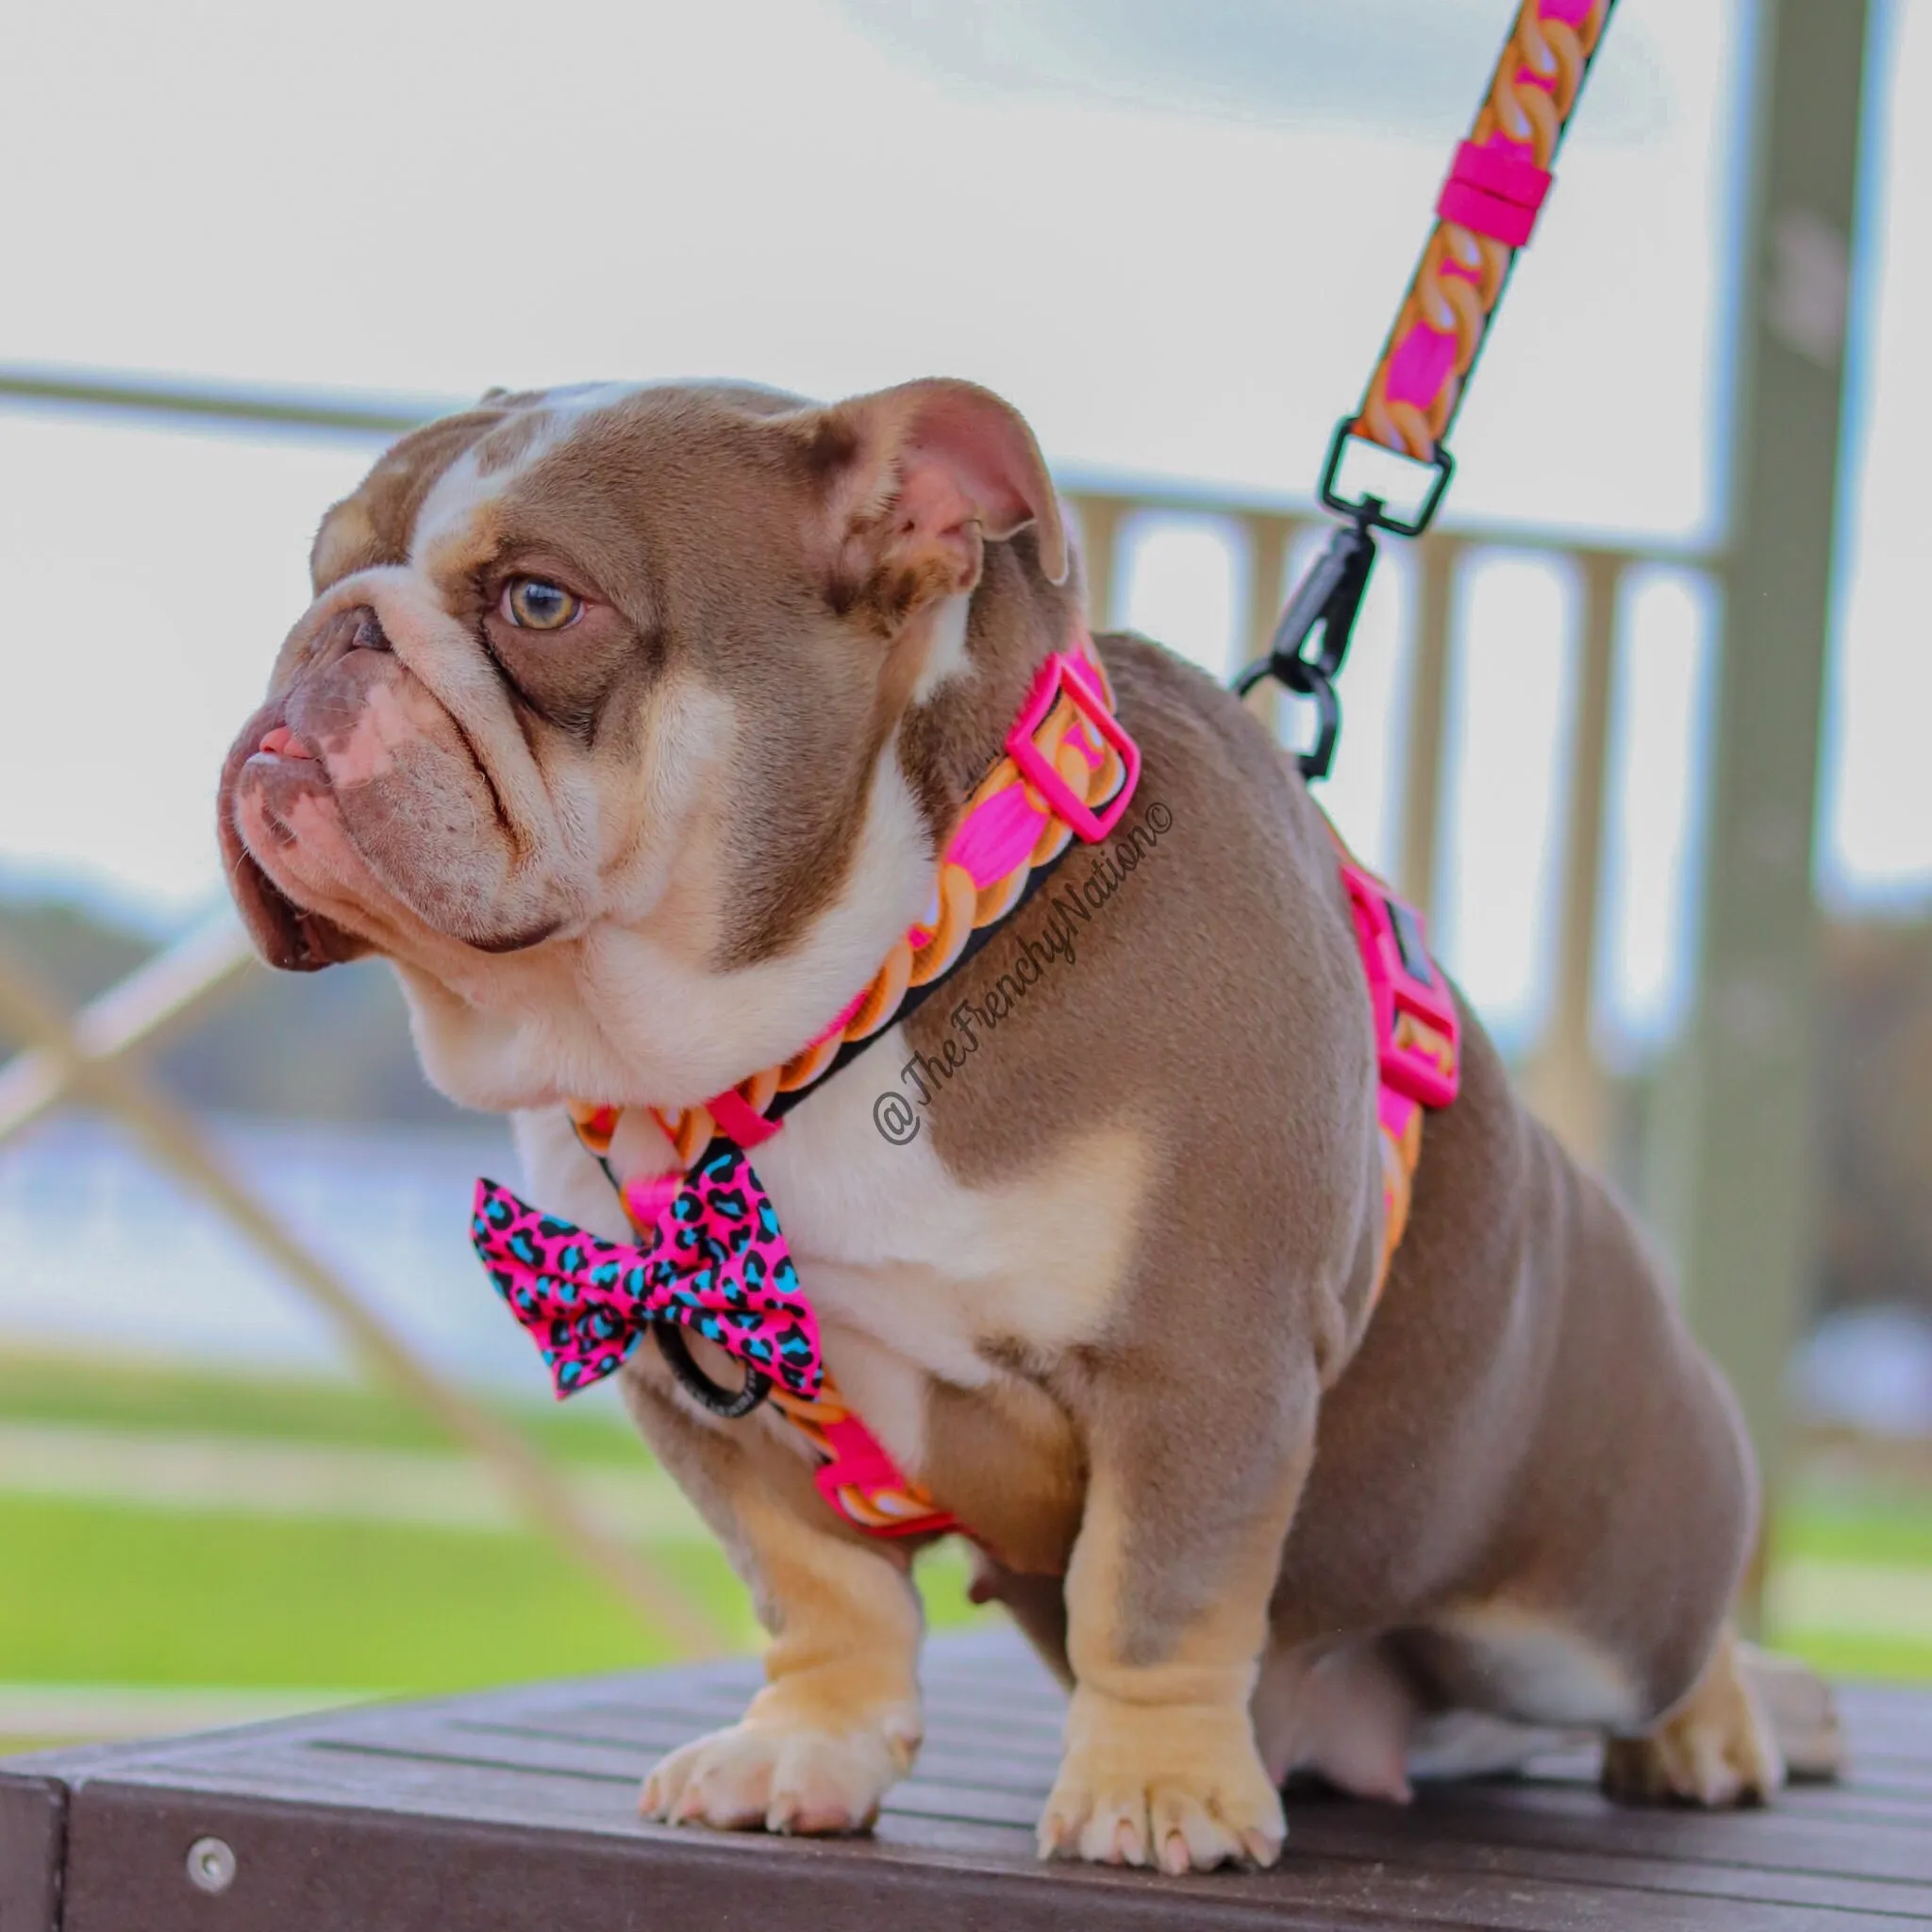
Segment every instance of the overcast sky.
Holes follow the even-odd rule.
[[[707,0],[705,5],[336,0],[327,8],[73,1],[10,22],[0,358],[436,394],[588,377],[732,374],[830,396],[941,371],[989,382],[1024,408],[1058,464],[1305,491],[1332,422],[1355,403],[1510,10],[1507,0]],[[208,822],[214,765],[305,595],[302,560],[318,513],[367,463],[366,447],[170,434],[16,412],[0,415],[0,578],[8,606],[0,723],[0,862],[103,885],[166,913],[207,900],[219,880]],[[1549,205],[1457,430],[1457,513],[1700,541],[1718,527],[1724,296],[1738,159],[1732,111],[1746,8],[1727,0],[1624,0]],[[1855,355],[1857,502],[1827,750],[1825,884],[1841,898],[1899,901],[1932,888],[1932,651],[1925,631],[1932,324],[1932,118],[1890,110],[1932,90],[1932,0],[1887,0],[1879,175]],[[1493,1013],[1534,1014],[1566,678],[1564,587],[1506,560],[1470,586],[1450,955]],[[1707,611],[1682,580],[1642,586],[1628,641],[1610,991],[1635,1030],[1662,1024],[1682,984],[1685,830]],[[1212,533],[1176,530],[1143,551],[1124,614],[1219,664],[1240,593]],[[1387,851],[1400,577],[1391,573],[1348,690],[1353,731],[1337,808],[1372,852]]]

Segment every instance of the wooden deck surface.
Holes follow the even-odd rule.
[[[1035,1863],[1030,1837],[1055,1766],[1062,1698],[1015,1639],[1004,1633],[934,1642],[927,1656],[929,1733],[917,1775],[897,1788],[872,1840],[806,1842],[643,1825],[633,1809],[641,1774],[660,1750],[736,1716],[756,1673],[746,1661],[674,1672],[573,1680],[424,1704],[374,1707],[174,1741],[49,1754],[0,1762],[0,1932],[700,1932],[708,1927],[1025,1932],[1091,1927],[1419,1926],[1734,1928],[1932,1924],[1932,1692],[1852,1689],[1843,1693],[1854,1763],[1844,1783],[1796,1790],[1770,1811],[1724,1815],[1614,1809],[1598,1797],[1584,1756],[1550,1760],[1520,1779],[1425,1790],[1407,1812],[1319,1796],[1291,1798],[1289,1850],[1276,1872],[1170,1879],[1147,1874]],[[233,1882],[212,1893],[190,1879],[190,1847],[212,1838],[233,1853]]]

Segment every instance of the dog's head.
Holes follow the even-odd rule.
[[[566,1093],[673,1104],[697,1098],[800,1046],[850,997],[928,899],[934,853],[1074,608],[1066,541],[1039,449],[1018,414],[988,391],[931,380],[824,408],[752,388],[682,386],[501,394],[404,438],[323,522],[312,554],[315,600],[281,647],[265,703],[236,738],[220,782],[220,832],[236,897],[263,957],[294,971],[379,952],[400,968],[430,1074],[460,1100],[493,1108],[544,1104]]]

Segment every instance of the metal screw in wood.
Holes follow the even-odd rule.
[[[209,1894],[220,1894],[226,1891],[234,1881],[237,1871],[236,1855],[227,1842],[219,1837],[206,1836],[195,1840],[189,1850],[186,1862],[187,1874],[191,1883],[198,1890]]]

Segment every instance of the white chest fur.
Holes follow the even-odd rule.
[[[1141,1142],[1124,1130],[1100,1131],[1056,1149],[1049,1160],[1000,1186],[970,1188],[956,1179],[938,1154],[930,1119],[907,1145],[893,1144],[876,1127],[873,1105],[881,1093],[907,1093],[898,1077],[910,1051],[895,1026],[790,1115],[780,1134],[753,1152],[754,1165],[775,1205],[804,1286],[819,1314],[827,1364],[844,1393],[909,1474],[918,1472],[927,1378],[972,1389],[1000,1374],[984,1352],[991,1344],[1020,1344],[1040,1358],[1095,1337],[1104,1327],[1125,1272],[1144,1171]],[[628,1234],[610,1187],[557,1112],[521,1117],[518,1135],[533,1199],[613,1240]]]

